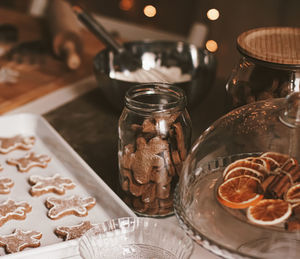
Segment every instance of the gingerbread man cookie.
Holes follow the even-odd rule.
[[[26,137],[21,135],[16,135],[16,136],[5,138],[1,137],[0,140],[0,153],[5,154],[6,154],[14,150],[19,149],[28,150],[32,148],[36,140],[34,136],[30,136]]]
[[[0,178],[0,194],[6,194],[10,193],[11,188],[13,187],[14,183],[10,178]]]
[[[30,152],[23,157],[17,158],[19,159],[14,159],[12,158],[7,160],[7,163],[11,165],[16,165],[19,171],[22,172],[26,172],[33,167],[37,167],[36,166],[44,168],[47,167],[47,166],[51,159],[49,156],[45,155],[38,155],[33,152]]]
[[[42,232],[32,231],[24,231],[20,229],[16,229],[12,234],[0,236],[0,246],[6,247],[5,248],[6,252],[9,253],[13,253],[21,251],[26,248],[29,247],[36,247],[40,246],[40,240],[42,236]]]
[[[19,220],[23,220],[26,218],[26,214],[30,212],[32,208],[29,203],[23,201],[21,202],[16,202],[12,200],[8,200],[1,203],[0,204],[0,226],[1,226],[8,221],[12,219]]]
[[[67,215],[75,215],[80,217],[84,217],[88,214],[88,210],[95,206],[96,202],[96,199],[92,197],[82,198],[78,195],[74,195],[66,198],[61,198],[51,197],[47,198],[46,203],[46,207],[51,210],[49,210],[48,213],[48,217],[51,219],[55,220]]]
[[[61,195],[65,194],[66,190],[67,189],[71,189],[75,188],[76,185],[72,182],[72,180],[68,178],[64,178],[58,174],[53,175],[55,176],[49,177],[44,177],[36,175],[32,175],[29,179],[29,183],[33,185],[30,190],[30,194],[33,196],[39,196],[46,193],[53,192]]]
[[[91,224],[91,222],[89,221],[84,221],[80,223],[81,224],[70,226],[60,226],[55,229],[55,231],[56,235],[62,238],[66,241],[67,240],[75,239],[80,237],[90,229],[97,225],[95,224]]]
[[[150,181],[151,173],[153,167],[160,168],[164,168],[164,160],[159,154],[165,151],[169,151],[169,145],[167,141],[160,138],[160,137],[156,136],[147,142],[145,138],[141,137],[137,138],[136,142],[137,144],[137,149],[131,158],[133,160],[131,163],[131,168],[133,172],[133,175],[136,181],[140,184],[145,184]]]

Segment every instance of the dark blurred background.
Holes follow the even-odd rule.
[[[72,0],[68,2],[79,4],[91,12],[107,17],[113,18],[125,23],[131,23],[143,26],[146,28],[158,30],[176,34],[184,38],[188,38],[194,24],[200,24],[204,30],[204,39],[203,47],[207,47],[210,51],[215,52],[218,62],[218,67],[217,76],[224,78],[228,77],[234,64],[238,58],[238,54],[235,41],[238,35],[244,31],[257,27],[272,26],[300,26],[300,0],[252,0],[250,1],[232,0],[131,0]],[[0,0],[0,7],[5,6],[9,8],[13,8],[22,12],[29,12],[33,5],[42,5],[47,0]],[[144,7],[148,6],[148,13]],[[207,13],[210,9],[210,15]],[[208,45],[205,44],[209,41]]]

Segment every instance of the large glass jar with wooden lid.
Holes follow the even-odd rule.
[[[228,94],[229,108],[235,108],[240,106],[246,104],[261,100],[284,97],[293,92],[299,91],[300,75],[300,28],[284,27],[266,27],[262,28],[258,28],[247,31],[239,35],[237,39],[237,48],[240,54],[240,59],[236,66],[232,72],[226,86],[226,90]]]

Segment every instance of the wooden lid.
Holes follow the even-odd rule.
[[[241,34],[237,39],[237,45],[240,52],[245,55],[262,61],[278,64],[287,65],[300,66],[300,28],[284,27],[266,27],[264,28],[258,28],[247,31]]]

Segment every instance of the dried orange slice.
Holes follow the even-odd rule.
[[[289,188],[285,195],[285,199],[287,202],[294,203],[300,203],[300,183],[294,185]]]
[[[271,168],[270,163],[268,163],[267,159],[260,157],[247,157],[246,160],[251,161],[253,162],[261,165],[269,171]]]
[[[280,165],[277,161],[270,157],[264,156],[266,157],[261,157],[259,158],[265,160],[268,165],[269,172],[270,171],[272,171],[279,167],[280,167]]]
[[[276,152],[266,152],[262,154],[261,157],[269,157],[273,159],[280,164],[280,166],[284,164],[290,157],[289,155]]]
[[[263,196],[261,193],[261,187],[260,182],[257,178],[247,175],[243,175],[245,176],[240,176],[229,179],[221,184],[218,188],[217,197],[218,201],[222,204],[228,207],[236,209],[241,209],[246,208],[257,203],[257,202],[263,198]]]
[[[247,211],[247,217],[250,222],[261,225],[274,225],[280,223],[284,221],[290,216],[292,212],[292,208],[291,204],[283,200],[279,199],[264,199],[262,200],[261,200],[253,206],[250,206]]]
[[[263,165],[268,171],[272,171],[279,167],[280,167],[280,165],[277,161],[270,157],[266,156],[262,157],[250,157],[246,158],[247,160]]]
[[[247,158],[243,159],[241,159],[237,160],[230,164],[224,169],[223,176],[225,179],[226,174],[234,168],[238,167],[242,167],[251,168],[256,170],[260,172],[264,175],[268,175],[269,173],[267,169],[265,167],[260,164],[250,161],[247,160]]]
[[[226,181],[231,178],[239,176],[246,175],[252,176],[260,180],[259,181],[264,178],[264,175],[260,172],[256,170],[251,168],[241,167],[236,167],[229,171],[228,171],[224,178],[224,181]]]

